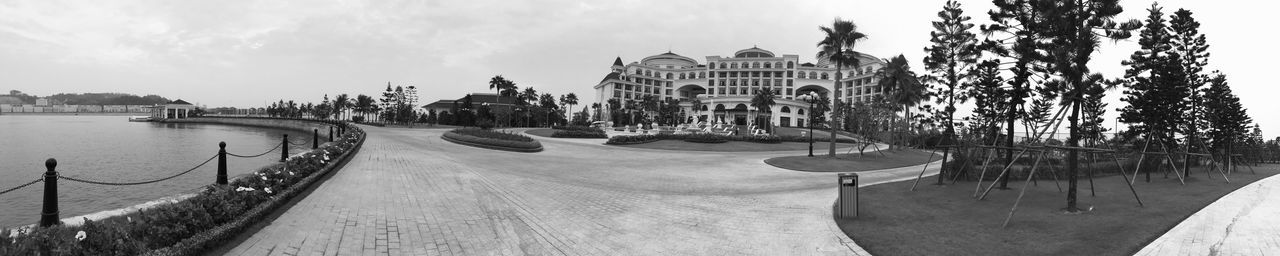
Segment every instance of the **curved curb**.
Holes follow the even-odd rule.
[[[446,132],[445,134],[440,136],[444,140],[457,144],[487,149],[507,151],[523,153],[535,153],[543,151],[544,148],[540,145],[536,148],[518,148],[501,146],[491,145],[455,139],[450,137],[448,134],[452,134],[455,136],[467,136],[450,132]]]
[[[180,241],[167,247],[158,248],[147,252],[142,255],[195,255],[210,249],[219,246],[239,235],[244,230],[264,220],[263,218],[272,214],[295,199],[300,199],[299,196],[309,189],[313,189],[334,173],[341,170],[361,149],[366,139],[366,134],[360,129],[359,138],[352,148],[334,161],[330,161],[320,170],[304,178],[277,196],[262,203],[246,210],[242,215],[226,223],[195,234],[191,237]]]

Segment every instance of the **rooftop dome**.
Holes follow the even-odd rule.
[[[693,59],[669,52],[656,55],[647,57],[642,59],[641,63],[645,65],[657,66],[660,65],[685,66],[694,66],[698,63]]]
[[[735,52],[734,57],[737,58],[745,58],[743,57],[750,58],[754,57],[765,58],[770,58],[775,56],[772,52],[753,46],[752,48],[745,49]]]

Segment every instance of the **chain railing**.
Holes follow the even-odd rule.
[[[219,144],[220,149],[217,153],[195,166],[189,169],[170,176],[151,180],[127,182],[105,181],[87,178],[63,176],[56,171],[57,160],[51,158],[46,161],[47,172],[43,173],[39,178],[11,188],[0,191],[1,195],[22,189],[41,182],[45,183],[44,204],[41,214],[40,226],[50,226],[59,223],[57,200],[57,180],[62,179],[87,184],[111,186],[128,186],[149,184],[161,182],[172,179],[191,173],[215,159],[219,159],[215,184],[223,185],[228,184],[226,170],[226,155],[242,158],[252,158],[264,156],[277,150],[281,151],[281,163],[288,159],[289,145],[300,146],[306,146],[308,142],[295,143],[288,138],[288,134],[284,134],[282,140],[272,148],[258,154],[250,155],[233,154],[226,152],[226,146],[225,142]],[[339,134],[346,134],[345,123],[321,121],[330,125],[335,125]],[[319,143],[318,129],[314,129],[311,144],[313,149],[317,147]],[[331,127],[328,136],[331,142],[334,137],[335,127]],[[321,120],[307,120],[311,121],[319,121]]]
[[[174,175],[158,179],[144,181],[130,182],[118,182],[98,181],[89,179],[64,176],[58,173],[59,178],[77,182],[99,185],[121,186],[140,185],[155,183],[175,178],[192,172],[203,166],[219,156],[218,154],[215,154],[200,164],[193,167],[187,170]]]
[[[15,191],[42,181],[43,181],[43,177],[34,180],[30,182],[2,191],[0,191],[0,195],[2,195],[10,192]]]

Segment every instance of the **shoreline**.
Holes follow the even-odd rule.
[[[87,116],[150,116],[152,113],[114,113],[92,112],[0,112],[0,117],[12,115],[15,116]]]

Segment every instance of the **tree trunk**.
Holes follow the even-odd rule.
[[[1016,122],[1016,105],[1011,103],[1008,107],[1006,126],[1007,124],[1005,141],[1006,147],[1010,149],[1004,149],[1005,157],[1007,166],[1011,166],[1015,161],[1013,151],[1011,150],[1014,146],[1015,141],[1014,137]],[[1000,189],[1009,189],[1008,184],[1010,174],[1007,173],[997,178],[1000,184]],[[996,151],[1000,153],[1000,150]],[[998,141],[998,134],[997,139]]]
[[[1074,147],[1068,151],[1067,168],[1068,189],[1067,194],[1067,205],[1065,210],[1068,212],[1078,212],[1077,203],[1077,194],[1078,150],[1074,148],[1079,146],[1079,128],[1080,100],[1083,88],[1080,83],[1081,79],[1078,78],[1071,80],[1076,82],[1070,105],[1072,113],[1070,117],[1070,133],[1067,143],[1069,147]]]

